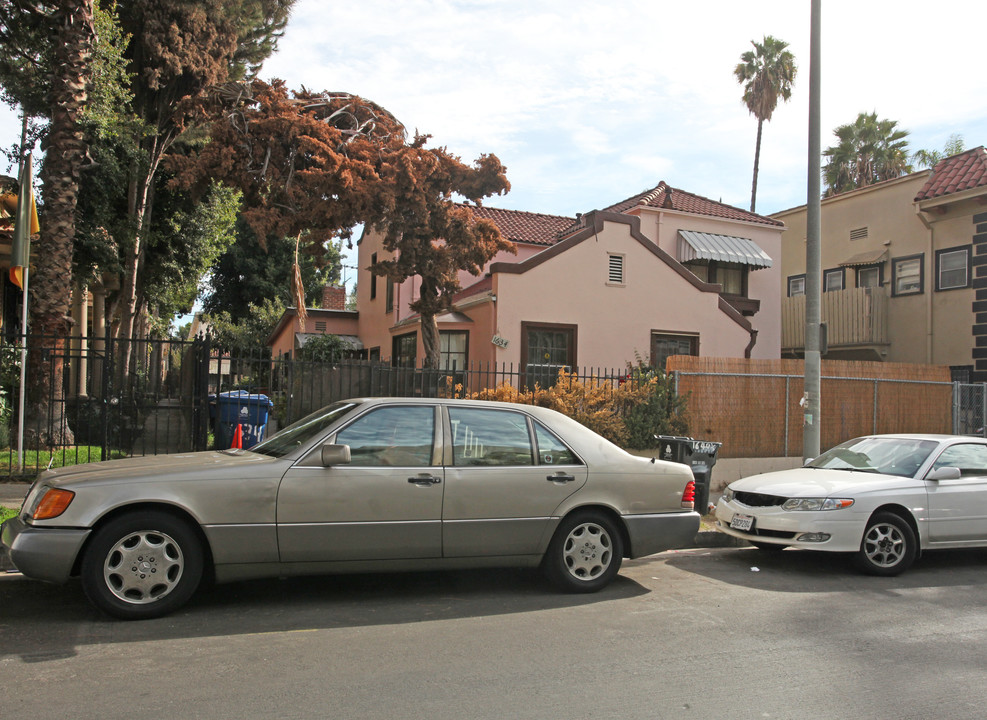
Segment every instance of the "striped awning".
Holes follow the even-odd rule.
[[[855,255],[846,260],[839,263],[840,266],[847,267],[852,267],[874,265],[881,263],[887,258],[887,248],[880,249],[863,252]]]
[[[709,260],[747,265],[755,269],[772,267],[772,258],[752,240],[747,238],[683,230],[679,230],[679,262],[686,262],[700,260]]]

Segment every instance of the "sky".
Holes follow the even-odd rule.
[[[810,0],[693,0],[686,2],[623,0],[361,0],[357,3],[298,0],[278,52],[265,63],[260,77],[284,79],[291,88],[353,92],[386,107],[409,129],[431,134],[434,142],[470,163],[482,153],[495,153],[506,167],[513,190],[486,203],[498,207],[569,216],[608,206],[666,181],[671,186],[745,209],[749,207],[757,122],[741,102],[742,90],[732,71],[751,42],[769,34],[788,43],[799,67],[791,100],[780,104],[764,128],[756,210],[765,215],[806,202]],[[961,135],[967,148],[987,143],[987,75],[983,71],[983,35],[987,6],[967,0],[915,1],[821,0],[822,148],[835,143],[833,128],[853,121],[860,112],[874,112],[908,130],[911,149],[941,150],[952,134]],[[9,145],[20,137],[15,114],[0,115],[0,144]]]

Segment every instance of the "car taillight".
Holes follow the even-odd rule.
[[[691,480],[687,482],[687,483],[683,492],[681,504],[683,508],[690,509],[694,509],[695,497],[695,482]]]

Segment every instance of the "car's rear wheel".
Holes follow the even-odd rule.
[[[97,530],[87,548],[81,566],[81,580],[85,594],[93,605],[112,616],[124,619],[144,619],[162,616],[178,608],[190,599],[202,577],[204,560],[202,546],[196,533],[187,523],[166,513],[154,511],[140,511],[118,517]]]
[[[917,551],[917,541],[911,526],[905,519],[894,513],[883,512],[876,514],[870,519],[862,539],[860,548],[856,556],[856,564],[864,573],[881,576],[892,576],[897,575],[909,568],[914,561]]]
[[[592,511],[582,511],[569,516],[562,521],[551,541],[543,561],[543,568],[546,575],[553,584],[566,592],[585,593],[598,591],[610,583],[619,571],[623,555],[623,544],[620,532],[614,521],[602,512]]]

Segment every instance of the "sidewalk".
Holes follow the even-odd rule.
[[[30,488],[30,483],[14,482],[0,482],[0,506],[17,509],[19,508],[26,494]]]

